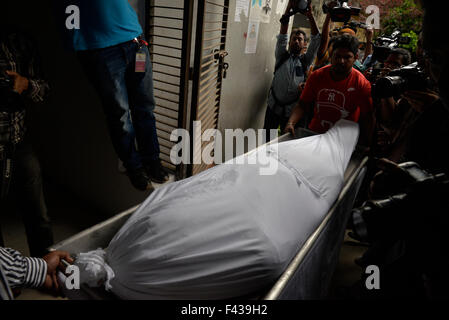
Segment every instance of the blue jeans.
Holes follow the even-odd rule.
[[[152,66],[147,46],[141,47],[146,56],[146,67],[145,72],[135,73],[135,66],[136,54],[139,49],[139,44],[130,41],[115,46],[102,49],[78,52],[78,57],[89,79],[92,83],[100,97],[106,117],[110,136],[115,150],[125,167],[129,170],[139,169],[153,161],[159,159],[160,150],[156,130],[156,122],[154,114],[155,102],[153,88]]]

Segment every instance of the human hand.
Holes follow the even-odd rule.
[[[390,66],[385,64],[383,68],[380,70],[379,77],[384,77],[388,75],[393,69],[394,71],[394,68]]]
[[[309,18],[313,18],[313,14],[311,4],[312,1],[308,0],[307,7],[306,7],[304,15],[308,17]]]
[[[284,133],[290,133],[294,136],[293,137],[297,136],[295,134],[295,130],[294,123],[289,121],[286,126],[284,130]]]
[[[61,270],[65,270],[65,267],[60,260],[65,259],[69,264],[74,262],[70,256],[68,252],[62,251],[53,251],[43,257],[43,258],[47,264],[47,273],[45,282],[43,287],[47,291],[55,296],[60,295],[60,289],[57,277],[57,272],[58,266]]]
[[[12,71],[6,71],[6,74],[11,77],[14,82],[13,90],[18,93],[21,94],[29,88],[29,80],[25,77],[24,77],[17,73]]]
[[[402,95],[415,110],[419,112],[423,112],[426,108],[435,102],[439,99],[439,95],[435,92],[429,90],[425,91],[421,91],[411,90],[403,93],[403,95]]]
[[[286,13],[286,14],[290,12],[290,9],[292,9],[296,3],[297,0],[289,0],[287,5],[285,13]]]
[[[364,72],[364,76],[369,80],[371,80],[373,69],[371,66],[370,68],[369,68]]]
[[[330,9],[331,9],[337,6],[338,2],[336,1],[331,1],[325,5]]]

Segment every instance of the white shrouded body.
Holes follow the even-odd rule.
[[[112,292],[122,299],[219,299],[240,297],[265,288],[275,282],[294,256],[320,223],[337,197],[343,184],[344,173],[358,139],[358,124],[349,121],[341,120],[325,134],[279,143],[276,148],[268,146],[272,157],[278,156],[278,169],[275,175],[260,175],[259,165],[224,164],[208,170],[196,176],[167,185],[153,192],[115,235],[106,251],[105,260],[113,272],[98,273],[108,276],[101,281],[110,284]],[[264,147],[244,157],[253,157],[260,152],[267,152]]]

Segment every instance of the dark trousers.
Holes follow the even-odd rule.
[[[284,117],[276,114],[268,107],[267,108],[264,123],[264,128],[266,131],[266,142],[270,141],[276,137],[271,137],[271,140],[270,137],[270,129],[276,129],[280,126],[281,134],[284,134],[284,130],[287,124],[289,119],[288,117]],[[295,128],[301,127],[305,129],[308,123],[308,117],[303,117],[295,126]]]
[[[13,157],[13,163],[10,189],[7,197],[14,202],[22,215],[27,237],[27,240],[31,256],[36,257],[41,257],[47,253],[46,248],[53,244],[53,237],[50,220],[48,215],[43,192],[43,186],[40,165],[38,160],[32,149],[32,145],[25,140],[16,146]],[[4,209],[0,209],[3,213]]]
[[[286,126],[288,122],[288,118],[280,116],[276,114],[268,107],[267,108],[264,123],[264,128],[266,131],[266,141],[268,142],[277,137],[270,137],[270,129],[278,129],[279,125],[280,126],[281,134],[283,133]]]
[[[146,72],[136,73],[135,68],[136,54],[139,49],[139,45],[131,41],[103,49],[79,52],[78,57],[89,79],[94,86],[101,100],[106,118],[112,143],[116,152],[126,168],[134,170],[159,159],[160,149],[156,129],[156,122],[154,114],[155,102],[153,88],[152,65],[147,47],[143,47],[142,51],[146,56]],[[137,141],[138,151],[136,148],[135,141]]]

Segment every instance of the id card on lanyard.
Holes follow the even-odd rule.
[[[143,49],[144,46],[148,46],[147,42],[141,39],[134,39],[134,42],[138,43],[139,49],[136,54],[135,65],[135,72],[138,73],[144,73],[146,69],[147,57],[146,53]]]
[[[145,72],[146,68],[146,56],[145,52],[141,49],[138,49],[140,50],[136,53],[135,72],[137,73],[141,73]]]

